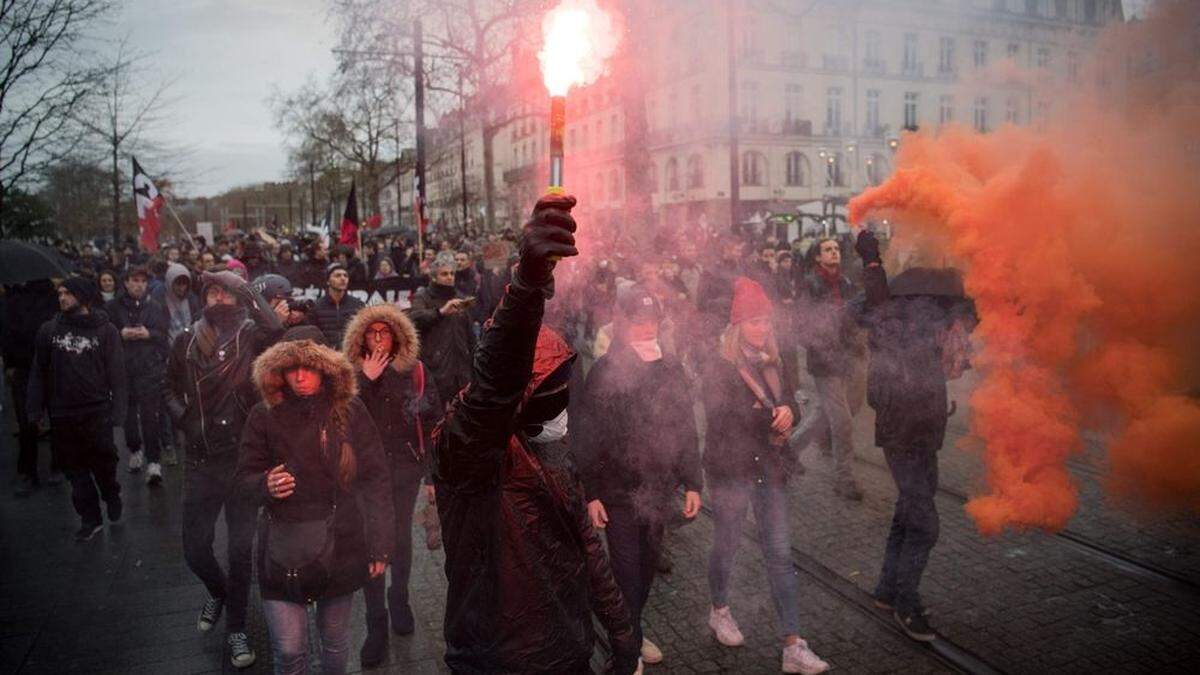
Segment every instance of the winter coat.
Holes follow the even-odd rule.
[[[800,340],[806,351],[808,372],[815,377],[847,376],[851,371],[852,360],[862,355],[853,308],[855,291],[851,282],[840,272],[837,280],[840,303],[834,296],[829,284],[822,277],[820,272],[815,269],[805,275],[801,284],[800,297],[797,302]]]
[[[346,326],[356,313],[364,307],[365,303],[346,292],[339,303],[335,303],[327,289],[326,293],[316,300],[313,312],[309,316],[311,322],[319,328],[324,335],[327,344],[335,347],[341,345],[344,330]]]
[[[886,274],[881,266],[863,268],[863,278],[866,300],[863,321],[867,327],[870,352],[867,386],[867,402],[876,412],[875,445],[886,448],[937,451],[943,444],[948,416],[948,396],[939,335],[954,320],[958,306],[966,308],[970,305],[961,299],[957,303],[927,295],[895,295],[890,291]],[[915,267],[907,271],[906,275],[923,271]]]
[[[255,359],[280,337],[283,331],[277,317],[262,299],[250,318],[244,319],[227,341],[220,342],[216,332],[203,317],[175,339],[168,359],[166,396],[167,408],[177,428],[184,432],[188,460],[231,459],[238,448],[244,422],[258,399],[250,378]]]
[[[308,340],[277,343],[254,361],[253,381],[262,399],[251,412],[242,435],[235,478],[236,484],[246,497],[264,505],[266,516],[259,522],[258,577],[263,599],[292,600],[265,575],[268,536],[272,521],[310,521],[325,519],[334,507],[334,561],[330,584],[317,599],[342,596],[361,588],[367,580],[370,561],[387,561],[394,546],[394,517],[390,473],[378,432],[364,404],[356,396],[356,382],[352,366],[337,352]],[[320,393],[303,399],[290,393],[283,372],[301,365],[317,370],[323,379]],[[285,499],[275,499],[268,495],[266,473],[282,463],[296,479],[296,491]],[[356,467],[352,481],[344,486],[339,478],[339,460],[343,441],[352,448]]]
[[[127,382],[121,337],[103,310],[93,309],[86,313],[61,313],[41,326],[35,338],[35,356],[30,372],[27,400],[30,416],[40,416],[41,410],[48,409],[51,418],[83,416],[110,412],[115,426],[123,426],[127,408]]]
[[[434,283],[419,290],[413,298],[409,315],[421,336],[423,361],[428,365],[439,392],[446,398],[451,397],[463,388],[471,379],[472,355],[475,349],[476,339],[469,311],[443,317],[439,311],[446,302],[457,297],[464,297],[457,293],[455,288]]]
[[[113,325],[119,334],[123,328],[142,326],[146,328],[150,335],[148,339],[126,340],[122,338],[126,370],[130,383],[145,383],[159,381],[164,376],[168,350],[167,336],[168,320],[164,308],[148,296],[140,300],[136,300],[123,291],[106,305],[106,310]]]
[[[479,284],[479,275],[473,267],[469,267],[465,269],[459,269],[455,271],[455,287],[458,293],[466,297],[473,297],[478,294]]]
[[[760,406],[758,399],[746,384],[735,365],[724,358],[717,357],[707,366],[701,393],[709,425],[705,445],[703,463],[707,484],[734,484],[769,481],[775,484],[786,482],[796,460],[795,453],[787,446],[773,446],[770,442],[771,411]],[[782,405],[789,406],[797,423],[800,418],[791,392],[796,390],[792,375],[787,368],[780,367]]]
[[[47,280],[39,280],[16,286],[10,286],[0,300],[3,304],[4,323],[0,333],[0,344],[5,368],[28,370],[33,362],[37,334],[42,325],[53,318],[59,312],[54,286]]]
[[[432,431],[442,416],[443,406],[438,390],[427,369],[418,359],[420,344],[417,332],[410,319],[392,304],[382,304],[363,308],[347,326],[342,346],[342,352],[356,372],[359,396],[367,408],[379,431],[385,452],[394,464],[421,474],[426,473]],[[396,350],[389,365],[377,379],[371,380],[362,373],[366,332],[370,325],[378,322],[389,325],[395,337]],[[417,380],[413,374],[419,365],[422,371],[423,393],[417,396]],[[417,419],[421,422],[419,435]]]
[[[572,356],[564,341],[546,330],[539,336],[546,290],[524,287],[514,279],[480,340],[469,387],[458,394],[435,436],[434,475],[446,557],[447,592],[445,617],[446,663],[460,673],[587,673],[595,639],[591,615],[593,611],[607,630],[622,673],[632,672],[641,645],[634,644],[629,614],[609,568],[604,547],[589,521],[581,487],[564,442],[533,444],[518,428],[518,411],[539,384]]]
[[[579,420],[571,419],[575,428],[572,437],[575,453],[579,457],[587,501],[598,499],[605,504],[637,505],[647,517],[662,515],[679,487],[698,492],[702,490],[701,463],[691,395],[692,388],[680,363],[669,355],[655,362],[643,362],[627,344],[618,341],[589,371],[578,409]]]

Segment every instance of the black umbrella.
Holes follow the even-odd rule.
[[[55,251],[48,247],[21,241],[5,240],[0,242],[0,284],[16,284],[34,280],[66,277],[71,266]]]

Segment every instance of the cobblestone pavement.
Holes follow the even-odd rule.
[[[180,536],[181,467],[167,467],[165,485],[153,491],[119,468],[127,504],[125,521],[84,545],[70,540],[77,523],[66,486],[43,487],[25,500],[0,491],[0,673],[158,673],[231,672],[220,627],[206,636],[195,631],[195,619],[206,592],[183,563]],[[1002,672],[1194,672],[1200,664],[1200,594],[1135,575],[1048,534],[1028,533],[983,540],[975,531],[956,496],[944,494],[938,497],[943,529],[922,589],[945,638]],[[872,417],[868,408],[855,419],[860,461],[856,466],[867,498],[857,505],[832,496],[828,460],[811,448],[802,455],[809,472],[792,485],[792,536],[797,555],[841,578],[841,587],[833,589],[799,571],[802,628],[812,648],[841,672],[946,672],[952,668],[928,649],[902,638],[881,615],[860,607],[875,580],[895,492],[878,450],[869,446]],[[712,535],[711,519],[703,515],[670,536],[676,568],[657,580],[644,615],[646,634],[664,650],[665,664],[646,668],[648,673],[767,673],[779,671],[780,644],[761,554],[752,538],[744,538],[735,569],[732,608],[748,639],[745,647],[730,650],[717,644],[708,630],[707,557]],[[1102,499],[1096,471],[1080,470],[1082,509],[1069,528],[1095,541],[1186,576],[1197,574],[1198,526],[1195,519],[1169,518],[1147,522]],[[444,673],[441,628],[445,588],[441,554],[417,545],[411,593],[418,626],[414,636],[391,639],[389,662],[376,672]],[[940,456],[943,484],[965,494],[978,490],[979,454],[948,444]],[[250,599],[249,633],[260,660],[246,672],[269,672],[271,659],[256,591]],[[358,670],[357,653],[365,634],[361,595],[355,601],[351,669]],[[0,468],[0,486],[11,480],[15,459],[6,455]],[[966,420],[955,419],[960,435]]]

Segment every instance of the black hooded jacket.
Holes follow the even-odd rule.
[[[634,644],[630,617],[612,575],[602,543],[590,524],[580,483],[564,442],[533,444],[518,428],[518,412],[535,387],[572,357],[562,338],[539,338],[547,290],[525,287],[514,279],[480,340],[468,389],[459,393],[435,436],[434,475],[445,546],[448,587],[445,618],[446,662],[456,673],[588,673],[595,637],[591,615],[594,611],[610,636],[617,672],[627,674],[634,670],[640,645]]]
[[[453,287],[433,283],[417,292],[413,299],[409,315],[420,334],[422,346],[422,359],[429,367],[439,391],[444,398],[450,398],[465,386],[471,379],[471,363],[476,341],[471,316],[467,311],[452,315],[443,315],[438,311],[448,300],[464,297]]]
[[[622,504],[646,507],[645,514],[661,514],[663,504],[673,498],[676,487],[699,492],[702,488],[701,465],[690,385],[680,363],[668,355],[655,362],[643,362],[626,343],[618,341],[589,371],[578,411],[579,416],[572,438],[580,464],[588,501],[599,499],[605,504]]]
[[[111,412],[115,427],[124,425],[127,407],[127,386],[124,357],[120,336],[103,310],[93,309],[87,313],[61,313],[41,326],[37,334],[34,362],[31,369],[27,395],[28,409],[32,415],[48,408],[51,418],[73,417]]]
[[[161,379],[164,375],[168,351],[167,337],[168,321],[164,307],[147,295],[139,301],[126,293],[122,292],[105,306],[112,323],[120,335],[121,330],[128,327],[144,326],[150,334],[148,339],[122,340],[127,373],[131,382],[144,382]]]

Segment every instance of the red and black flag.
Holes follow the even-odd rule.
[[[356,186],[352,179],[352,185],[341,222],[339,243],[357,248],[358,244],[358,236],[359,220],[356,196]]]
[[[133,158],[133,190],[137,209],[140,234],[139,239],[141,245],[146,251],[153,252],[158,250],[158,238],[161,227],[159,216],[159,211],[164,203],[164,199],[135,158]]]

